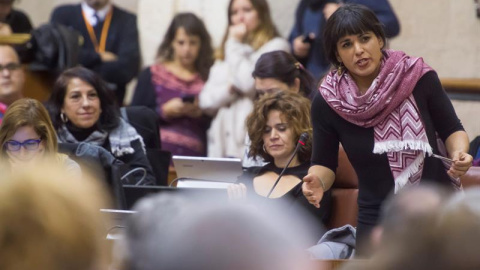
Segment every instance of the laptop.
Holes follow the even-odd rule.
[[[143,186],[127,185],[123,185],[123,188],[125,196],[126,205],[127,209],[132,209],[136,202],[142,198],[149,195],[153,194],[166,193],[173,194],[176,196],[184,196],[188,198],[188,200],[201,200],[210,199],[223,200],[228,201],[228,195],[226,191],[222,189],[200,188],[181,188],[161,186]]]
[[[237,158],[212,158],[202,157],[180,156],[173,156],[172,159],[177,175],[177,187],[204,188],[218,188],[225,189],[230,184],[236,182],[238,177],[243,173],[241,159]]]

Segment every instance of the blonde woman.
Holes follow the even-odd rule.
[[[255,95],[254,80],[252,74],[257,59],[264,53],[277,50],[289,51],[289,45],[287,41],[280,37],[272,21],[266,0],[231,0],[228,7],[228,26],[220,49],[217,56],[217,60],[210,72],[209,78],[199,97],[199,106],[207,113],[214,117],[207,135],[208,156],[215,157],[243,157],[245,146],[245,139],[246,131],[244,121],[253,108],[253,99]]]
[[[50,161],[52,159],[60,165],[64,165],[66,169],[80,172],[80,168],[77,163],[70,159],[66,155],[58,153],[57,137],[48,113],[44,106],[38,101],[33,99],[25,98],[16,101],[9,106],[3,119],[2,125],[0,129],[0,145],[2,146],[0,154],[0,160],[3,166],[9,167],[11,171],[22,170],[31,165],[37,164],[46,160]]]

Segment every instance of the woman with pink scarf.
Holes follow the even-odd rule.
[[[372,11],[363,6],[346,4],[340,8],[328,19],[324,33],[325,53],[335,68],[326,75],[312,104],[313,144],[312,163],[308,175],[304,177],[303,192],[309,202],[318,207],[323,194],[333,185],[337,165],[339,142],[343,146],[355,170],[359,180],[358,204],[359,208],[357,235],[357,255],[364,256],[371,229],[377,224],[381,204],[390,192],[396,192],[408,185],[414,185],[424,181],[431,181],[449,186],[455,189],[461,189],[460,177],[468,170],[472,163],[472,156],[468,155],[469,140],[443,88],[435,71],[420,58],[408,56],[403,52],[384,49],[386,41],[382,26]],[[434,154],[450,158],[453,162],[447,162],[432,156]]]

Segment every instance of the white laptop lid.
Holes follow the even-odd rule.
[[[223,182],[231,183],[236,182],[238,177],[243,173],[241,159],[235,158],[213,158],[201,157],[179,156],[173,156],[172,159],[177,175],[179,179],[187,180],[191,179],[196,180]]]

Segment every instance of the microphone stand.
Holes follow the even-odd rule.
[[[303,142],[300,139],[292,155],[286,165],[281,172],[276,180],[274,184],[270,190],[266,198],[270,198],[270,196],[276,186],[279,182],[281,178],[285,172],[285,171],[288,167],[302,145]]]

